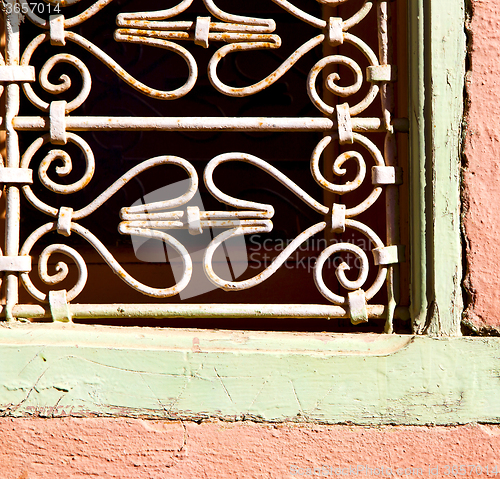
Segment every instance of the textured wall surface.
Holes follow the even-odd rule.
[[[500,131],[498,119],[500,118],[500,64],[498,60],[500,48],[500,11],[496,0],[473,0],[473,16],[470,23],[472,43],[470,55],[471,67],[468,78],[468,91],[470,106],[466,120],[466,129],[464,185],[465,200],[464,207],[464,223],[467,240],[467,257],[468,269],[466,284],[471,294],[471,302],[467,311],[467,321],[476,329],[500,329],[499,305],[500,301],[500,215],[498,214],[500,201],[500,164],[499,160]]]
[[[0,420],[0,434],[3,438],[0,450],[0,475],[2,479],[80,478],[89,477],[130,479],[163,478],[246,478],[331,477],[452,477],[452,466],[470,466],[465,474],[458,473],[455,477],[497,477],[492,471],[495,464],[500,467],[500,427],[483,425],[454,427],[392,427],[370,428],[343,426],[330,427],[315,425],[259,425],[252,423],[191,423],[151,421],[126,419],[4,419]]]

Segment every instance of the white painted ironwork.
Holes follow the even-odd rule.
[[[405,129],[406,120],[394,118],[393,84],[397,72],[392,64],[389,0],[366,1],[351,18],[317,18],[286,0],[271,0],[283,10],[316,29],[318,33],[293,52],[275,71],[250,86],[234,87],[219,79],[218,68],[223,57],[248,51],[280,49],[282,42],[273,19],[249,17],[222,11],[213,0],[202,0],[208,14],[190,22],[176,18],[189,10],[193,0],[182,0],[174,7],[152,12],[120,13],[116,19],[115,41],[165,48],[181,57],[189,69],[183,85],[169,92],[152,88],[131,75],[99,46],[71,29],[89,20],[113,0],[99,0],[78,15],[66,19],[65,8],[78,4],[80,0],[46,0],[48,19],[25,0],[2,0],[6,40],[5,55],[0,57],[0,79],[7,108],[1,124],[6,133],[6,154],[0,173],[6,197],[6,240],[0,263],[6,282],[6,303],[3,310],[7,320],[51,317],[56,321],[70,321],[74,318],[111,317],[221,317],[350,317],[353,323],[366,322],[369,317],[386,317],[390,333],[397,302],[397,276],[394,265],[402,259],[396,210],[401,173],[396,164],[395,131]],[[84,190],[106,158],[95,158],[91,146],[79,135],[80,131],[241,131],[324,132],[324,137],[310,155],[311,176],[324,190],[338,195],[357,194],[357,205],[321,204],[265,159],[241,152],[229,152],[216,156],[206,165],[202,179],[211,195],[231,210],[203,211],[188,204],[200,185],[197,172],[187,159],[168,155],[147,159],[131,169],[86,206],[75,211],[67,206],[54,206],[40,199],[32,186],[32,158],[45,145],[54,145],[37,168],[41,184],[52,193],[67,195]],[[51,289],[45,294],[31,281],[31,253],[36,242],[53,230],[65,237],[75,233],[88,242],[127,285],[152,298],[174,297],[190,283],[193,269],[189,251],[168,231],[185,228],[193,236],[208,228],[224,229],[211,242],[204,254],[203,267],[208,279],[220,289],[236,292],[257,286],[274,274],[303,242],[326,229],[338,233],[351,229],[363,234],[371,243],[377,272],[371,285],[367,283],[370,264],[365,250],[346,242],[329,245],[318,257],[313,274],[317,289],[333,305],[190,305],[183,304],[119,305],[71,305],[87,284],[87,267],[84,259],[73,247],[57,243],[46,247],[38,258],[38,276]],[[102,117],[71,114],[88,99],[93,79],[88,67],[73,54],[61,53],[60,48],[71,43],[80,46],[109,68],[115,75],[142,94],[160,100],[175,100],[189,94],[198,80],[198,66],[193,53],[181,44],[188,41],[205,49],[217,46],[208,64],[208,78],[215,91],[232,98],[253,95],[269,87],[289,71],[308,52],[320,45],[337,48],[338,53],[325,56],[312,67],[304,87],[321,117],[274,118],[172,117]],[[243,281],[230,281],[215,274],[212,256],[229,238],[272,231],[273,205],[230,197],[213,180],[214,169],[224,162],[249,162],[274,178],[325,219],[299,233],[262,273]],[[95,234],[77,222],[97,210],[140,172],[166,164],[178,166],[190,177],[188,190],[177,198],[139,206],[122,206],[118,233],[160,239],[177,251],[183,262],[183,274],[176,284],[158,288],[148,286],[129,275]],[[344,152],[333,161],[333,174],[340,179],[346,172],[343,164],[354,160],[358,172],[353,180],[338,184],[327,180],[319,165],[329,143],[357,144],[372,158],[371,187],[367,197],[356,192],[367,180],[367,161],[359,151]],[[81,76],[81,90],[69,101],[43,101],[31,86],[36,77],[45,92],[55,95],[68,91],[72,84],[70,77],[64,74],[53,84],[48,76],[58,64],[71,64]],[[333,292],[323,281],[323,267],[330,256],[349,252],[360,260],[356,279],[348,279],[345,273],[350,267],[343,261],[335,273],[344,293]],[[47,223],[36,229],[20,244],[20,193],[47,218]],[[379,199],[385,187],[387,235],[385,240],[357,218]],[[74,161],[64,148],[69,142],[81,150],[86,163],[82,177],[71,185],[59,184],[47,175],[56,160],[64,165],[54,168],[59,178],[71,173]],[[79,278],[69,292],[56,287],[69,274],[67,263],[57,262],[55,274],[50,275],[46,267],[52,254],[61,252],[76,264]],[[375,7],[377,22],[366,27],[378,30],[377,51],[351,32],[352,27],[368,20],[368,13]],[[54,52],[38,72],[31,64],[34,55],[45,42]],[[342,87],[338,73],[324,74],[331,65],[342,65],[351,71],[355,82]],[[21,52],[20,32],[28,21],[39,28],[39,32]],[[341,53],[345,44],[360,51],[368,62],[365,73],[355,60]],[[21,155],[18,135],[25,131],[43,132]],[[40,111],[40,116],[19,116],[21,93]],[[41,304],[37,305],[18,305],[18,282]],[[388,292],[388,305],[367,304],[386,283]],[[380,118],[361,116],[379,97],[382,110]],[[382,152],[368,136],[372,132],[386,132],[385,146]],[[333,8],[350,0],[312,0]],[[339,104],[330,104],[323,93],[327,90],[340,99]],[[367,84],[365,96],[353,103],[349,100]]]

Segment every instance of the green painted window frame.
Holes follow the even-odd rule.
[[[411,290],[414,335],[395,335],[218,331],[101,327],[66,324],[0,324],[0,407],[4,415],[16,416],[37,415],[46,417],[99,415],[187,419],[222,418],[231,420],[298,421],[365,424],[444,424],[476,422],[497,422],[500,415],[500,384],[497,378],[498,338],[460,337],[461,303],[460,172],[461,130],[466,47],[464,29],[464,5],[462,0],[408,0],[410,104]]]

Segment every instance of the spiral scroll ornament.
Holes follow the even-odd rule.
[[[40,71],[39,76],[40,84],[45,91],[52,94],[57,94],[65,92],[71,87],[72,83],[70,77],[66,74],[61,75],[58,84],[54,84],[49,81],[48,76],[55,65],[63,63],[71,65],[76,68],[81,77],[82,82],[82,86],[81,90],[75,98],[66,104],[65,112],[70,113],[84,103],[90,93],[91,87],[91,76],[89,71],[85,64],[75,56],[68,54],[58,54],[53,56],[45,63]],[[50,103],[43,101],[34,91],[30,83],[24,83],[23,88],[26,95],[31,102],[43,111],[48,111],[50,107]],[[47,39],[41,35],[32,42],[33,49]],[[31,57],[29,53],[22,61],[28,64]],[[29,46],[27,50],[29,52]]]
[[[73,248],[63,244],[54,244],[45,248],[42,252],[39,257],[38,271],[40,279],[46,284],[52,286],[56,285],[65,280],[69,272],[69,267],[65,262],[59,261],[55,266],[55,274],[49,274],[48,269],[48,263],[51,255],[58,253],[62,254],[72,259],[76,265],[78,270],[78,275],[76,284],[67,292],[67,298],[69,302],[79,295],[85,286],[88,276],[87,266],[81,255]],[[20,256],[28,256],[35,243],[44,235],[56,229],[55,224],[47,224],[34,231],[27,240],[21,249]],[[28,273],[21,273],[21,280],[27,291],[36,299],[43,302],[48,302],[47,294],[42,292],[33,284]]]

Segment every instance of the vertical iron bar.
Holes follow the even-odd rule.
[[[381,102],[383,119],[387,132],[384,145],[384,158],[387,166],[397,166],[397,147],[394,129],[391,123],[394,113],[394,87],[392,82],[385,82],[380,87]],[[377,5],[379,50],[379,60],[381,65],[392,65],[393,57],[390,3],[386,0],[380,0]],[[386,188],[386,223],[387,245],[398,245],[400,240],[399,225],[399,195],[398,186],[389,184]],[[388,267],[387,289],[388,295],[388,310],[385,328],[385,333],[393,333],[393,322],[394,314],[399,298],[399,266],[395,264]]]
[[[9,83],[5,88],[6,102],[5,124],[6,132],[6,167],[13,168],[18,168],[20,163],[18,136],[13,126],[12,120],[19,112],[19,85],[15,83]],[[5,256],[18,256],[19,250],[20,202],[19,187],[9,185],[6,189],[6,222],[5,245]],[[20,53],[20,34],[19,29],[22,19],[21,13],[16,11],[16,0],[6,0],[5,24],[6,40],[5,54],[6,66],[12,66],[19,65]],[[18,301],[18,273],[6,273],[6,318],[8,322],[14,320],[12,309]]]

